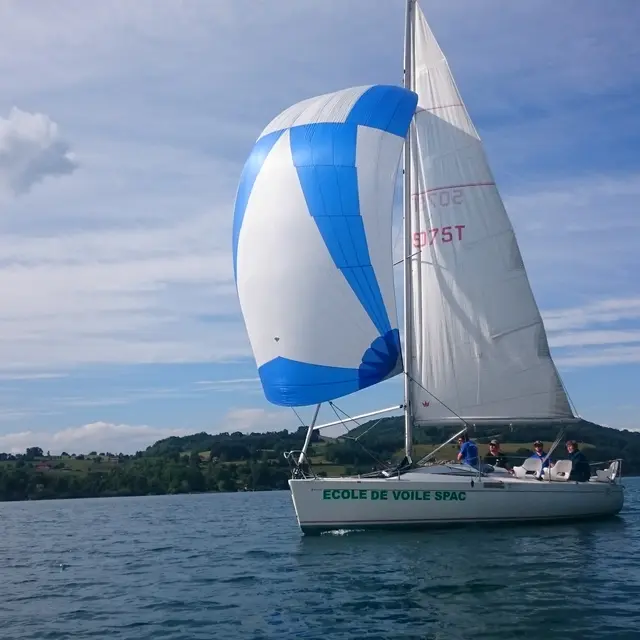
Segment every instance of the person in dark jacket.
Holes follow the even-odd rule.
[[[483,463],[506,469],[509,469],[509,467],[506,456],[500,449],[500,443],[494,439],[489,442],[489,452],[484,456]]]
[[[569,476],[569,481],[588,482],[591,475],[591,470],[587,459],[583,453],[578,448],[577,442],[574,440],[569,440],[566,444],[567,451],[572,464],[572,469]]]

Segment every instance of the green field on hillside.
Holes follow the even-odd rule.
[[[291,471],[283,452],[301,449],[307,429],[302,427],[293,432],[207,434],[203,432],[184,437],[173,437],[161,440],[134,455],[97,454],[48,456],[37,447],[31,447],[23,454],[0,453],[0,500],[12,500],[184,493],[194,492],[287,489]],[[351,431],[348,438],[322,438],[317,434],[313,437],[309,455],[314,472],[324,476],[351,475],[381,469],[403,457],[403,421],[400,416],[380,420],[371,431],[372,422]],[[611,429],[583,421],[566,429],[562,441],[553,454],[554,460],[565,456],[564,439],[577,439],[590,462],[602,462],[616,458],[623,459],[623,475],[640,474],[640,433]],[[482,457],[488,450],[488,441],[495,437],[502,442],[502,449],[512,464],[519,464],[532,453],[532,441],[542,438],[548,451],[558,432],[557,426],[536,424],[511,427],[491,427],[471,429],[471,438],[477,442]],[[459,429],[448,426],[414,429],[414,459],[418,460],[432,451]],[[458,451],[457,444],[451,442],[435,454],[438,460],[454,460]]]

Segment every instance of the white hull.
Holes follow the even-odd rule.
[[[289,480],[296,516],[303,533],[309,534],[342,529],[399,529],[472,523],[559,521],[596,518],[615,515],[621,510],[624,501],[622,485],[616,482],[578,482],[519,479],[502,475],[481,477],[468,475],[444,475],[423,469],[391,478],[317,478]]]

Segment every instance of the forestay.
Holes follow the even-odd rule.
[[[402,371],[392,264],[392,206],[397,169],[404,138],[415,111],[417,95],[401,87],[378,85],[351,88],[300,102],[277,116],[260,135],[244,167],[236,198],[233,233],[234,272],[242,313],[266,398],[275,405],[302,406],[331,400],[373,385]]]
[[[412,188],[411,227],[414,257],[412,261],[412,319],[413,325],[412,358],[409,365],[410,375],[460,416],[470,419],[550,419],[574,417],[549,350],[545,329],[529,283],[516,238],[487,161],[482,144],[460,96],[446,60],[417,4],[414,26],[414,89],[419,97],[411,150]],[[453,418],[452,413],[416,384],[411,385],[411,399],[415,424]]]

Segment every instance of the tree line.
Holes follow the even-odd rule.
[[[132,456],[120,458],[118,462],[106,464],[89,460],[86,468],[79,469],[60,460],[48,468],[42,469],[46,459],[30,461],[19,458],[15,462],[0,466],[0,500],[4,501],[33,499],[152,495],[199,492],[286,489],[290,475],[288,467],[277,461],[251,460],[228,463],[204,462],[198,454],[184,455],[177,454],[161,457]]]
[[[152,495],[199,492],[287,489],[291,470],[282,453],[302,448],[306,429],[302,427],[296,431],[245,434],[238,432],[211,435],[203,432],[184,437],[168,437],[132,455],[93,451],[87,454],[52,456],[38,447],[28,447],[23,454],[0,453],[0,501],[14,500],[114,496]],[[403,421],[400,416],[381,420],[374,429],[369,430],[373,422],[363,425],[342,438],[337,439],[314,437],[309,455],[313,460],[314,470],[321,475],[352,474],[383,467],[403,455]],[[640,474],[640,433],[610,429],[584,421],[568,428],[563,436],[590,445],[582,449],[591,462],[623,458],[623,475]],[[558,433],[557,426],[537,424],[508,427],[480,427],[471,429],[470,436],[480,444],[492,438],[511,444],[511,455],[521,459],[531,453],[532,442],[537,439],[553,441]],[[418,444],[439,445],[456,431],[448,427],[416,427],[414,440]],[[454,444],[443,451],[441,458],[454,458]],[[561,446],[555,453],[560,458],[565,449]]]
[[[287,489],[291,470],[283,455],[284,451],[302,448],[306,431],[302,428],[290,434],[287,430],[264,434],[225,433],[213,435],[201,433],[181,438],[172,437],[157,442],[143,451],[139,451],[132,455],[109,453],[69,454],[65,452],[59,456],[52,456],[38,447],[30,447],[22,454],[0,453],[0,501],[36,499],[150,495],[201,492]]]

